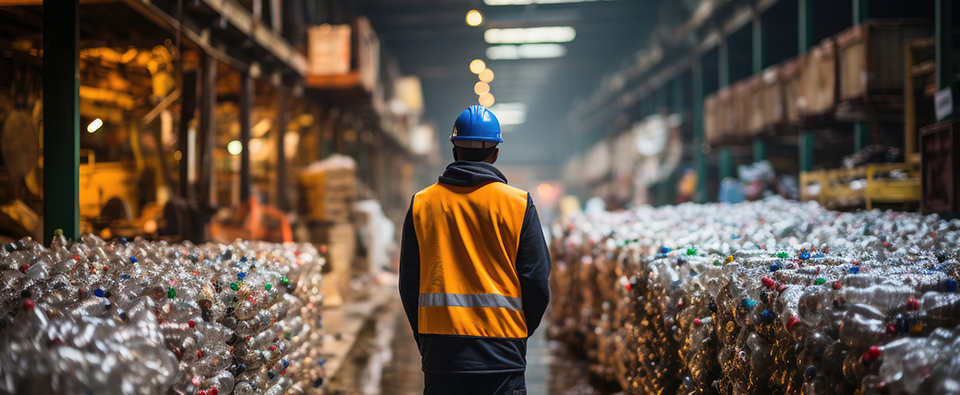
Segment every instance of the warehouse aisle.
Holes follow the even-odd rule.
[[[544,323],[542,327],[529,339],[527,357],[527,370],[526,374],[528,395],[591,395],[600,393],[588,384],[587,368],[584,361],[566,357],[561,345],[546,338],[548,324]],[[410,328],[399,305],[399,299],[395,311],[401,316],[397,319],[396,334],[392,347],[393,357],[392,361],[384,366],[381,394],[402,395],[420,395],[423,390],[423,377],[420,367],[420,357]]]

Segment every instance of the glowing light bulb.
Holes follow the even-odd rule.
[[[466,23],[470,26],[479,26],[483,21],[483,16],[479,11],[475,10],[470,10],[466,15]]]
[[[485,62],[479,59],[474,59],[470,64],[470,71],[474,73],[475,74],[479,74],[485,70],[486,68]]]
[[[494,96],[490,93],[487,93],[480,96],[478,101],[480,105],[487,107],[491,107],[495,104],[495,100]]]
[[[487,68],[480,73],[479,76],[480,81],[487,83],[491,83],[493,81],[495,76],[494,73],[491,69]]]
[[[477,82],[475,85],[474,90],[477,95],[482,95],[486,94],[490,92],[490,87],[488,83],[480,81],[482,82]]]
[[[243,149],[242,143],[238,140],[232,140],[234,141],[230,141],[227,145],[227,151],[232,155],[239,155],[242,151],[242,147]]]
[[[100,129],[103,125],[103,121],[99,118],[95,118],[87,127],[88,134],[89,133],[94,133]]]

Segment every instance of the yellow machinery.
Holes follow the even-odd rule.
[[[918,166],[914,164],[900,163],[889,164],[869,164],[859,167],[801,172],[800,177],[801,195],[803,201],[816,200],[823,206],[832,208],[858,206],[863,203],[869,211],[875,203],[920,203],[921,183]],[[896,178],[887,176],[896,170],[906,173],[906,178]],[[819,191],[811,193],[810,188],[815,185],[819,185]]]

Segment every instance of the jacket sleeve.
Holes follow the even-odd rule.
[[[420,270],[420,258],[419,245],[415,231],[412,212],[413,206],[413,199],[407,213],[403,224],[399,270],[399,290],[401,301],[419,347],[420,342],[418,330],[418,317]]]
[[[532,335],[539,325],[550,299],[549,282],[551,263],[548,248],[545,241],[538,214],[531,197],[528,192],[527,201],[527,207],[520,234],[520,240],[516,262],[522,296],[522,301],[526,323],[528,330],[528,336]]]

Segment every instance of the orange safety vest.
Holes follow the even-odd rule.
[[[528,204],[528,193],[500,182],[492,182],[468,187],[436,183],[415,195],[411,211],[416,236],[419,240],[420,270],[418,316],[418,334],[428,334],[508,338],[526,338],[528,334],[523,308],[520,282],[516,267],[516,261],[522,225]]]

